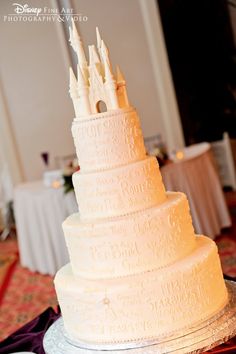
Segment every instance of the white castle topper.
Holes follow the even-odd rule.
[[[70,43],[76,53],[78,58],[77,73],[77,80],[71,67],[70,70],[70,95],[72,99],[75,111],[76,118],[87,116],[93,114],[100,113],[99,109],[99,105],[101,101],[105,103],[108,111],[122,108],[129,107],[125,80],[119,68],[117,67],[116,79],[113,75],[107,47],[106,46],[100,36],[98,29],[96,27],[97,41],[97,46],[98,54],[94,45],[88,46],[89,50],[89,64],[88,66],[81,39],[72,18],[72,28],[69,26],[70,36]]]

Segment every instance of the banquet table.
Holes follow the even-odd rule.
[[[28,268],[32,271],[37,271],[43,274],[49,274],[54,275],[59,268],[68,262],[69,259],[61,224],[67,216],[77,211],[77,205],[73,191],[65,194],[62,187],[56,189],[54,188],[45,187],[42,181],[27,183],[18,185],[14,192],[14,208],[21,265]]]
[[[206,143],[200,143],[183,149],[183,158],[179,160],[175,159],[173,163],[166,164],[161,168],[161,172],[164,184],[167,190],[178,191],[184,192],[188,198],[191,212],[196,233],[207,235],[213,239],[220,234],[222,228],[228,227],[232,224],[220,182],[215,164],[211,153],[210,144]]]

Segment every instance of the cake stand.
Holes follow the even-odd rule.
[[[106,345],[97,345],[88,344],[81,342],[75,342],[68,338],[64,330],[63,321],[61,317],[49,328],[44,337],[43,343],[46,354],[134,354],[165,354],[169,353],[178,354],[182,354],[187,353],[196,354],[204,352],[229,340],[231,338],[236,335],[236,283],[230,281],[226,281],[226,285],[229,293],[229,300],[227,305],[216,315],[206,321],[204,321],[196,326],[191,327],[186,334],[186,329],[165,338],[158,338],[150,340]]]

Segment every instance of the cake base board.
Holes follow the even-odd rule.
[[[108,344],[91,344],[80,342],[75,342],[67,338],[64,328],[62,318],[60,318],[49,328],[44,337],[43,344],[46,354],[130,354],[161,354],[165,353],[180,354],[188,353],[195,354],[201,353],[211,349],[227,341],[231,338],[236,335],[236,282],[226,281],[226,285],[229,293],[229,300],[226,306],[215,316],[193,327],[186,333],[186,329],[172,336],[140,341],[132,342]]]

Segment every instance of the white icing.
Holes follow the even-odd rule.
[[[221,270],[217,249],[214,242],[208,238],[198,236],[197,241],[197,247],[191,254],[170,266],[152,272],[114,279],[98,280],[87,280],[73,275],[70,265],[64,267],[56,274],[55,284],[63,316],[66,331],[75,339],[98,343],[107,342],[111,343],[150,338],[165,335],[183,328],[187,328],[201,321],[210,317],[220,310],[226,304],[228,297]]]
[[[80,38],[72,19],[72,29],[70,29],[70,42],[78,57],[77,79],[70,69],[70,94],[74,105],[76,116],[73,123],[72,131],[81,170],[72,176],[80,213],[72,216],[63,223],[63,227],[72,265],[67,265],[60,269],[55,278],[55,284],[66,330],[73,339],[98,343],[111,343],[165,336],[198,323],[217,313],[227,303],[227,293],[223,278],[217,249],[213,241],[203,236],[196,237],[193,230],[186,197],[180,193],[165,193],[157,161],[154,157],[146,157],[142,134],[137,113],[129,104],[124,78],[119,69],[115,78],[109,59],[108,51],[97,30],[98,54],[94,46],[90,46],[89,51],[90,56],[88,65]],[[98,104],[100,100],[105,102],[108,112],[98,114]]]
[[[136,161],[144,159],[146,155],[140,123],[136,111],[132,108],[127,109],[121,109],[110,112],[92,115],[87,120],[76,119],[73,121],[72,128],[72,132],[81,171],[89,171],[109,168],[127,164]]]
[[[98,279],[125,276],[160,268],[172,263],[188,254],[192,251],[196,244],[187,198],[183,193],[168,192],[166,201],[158,207],[156,207],[122,217],[113,219],[93,220],[86,222],[81,221],[79,214],[75,214],[66,219],[63,225],[63,229],[70,257],[73,273],[85,278],[96,278]]]
[[[89,45],[89,66],[87,62],[81,39],[72,18],[72,28],[69,27],[70,37],[70,42],[78,58],[77,73],[78,82],[72,70],[70,70],[70,93],[73,103],[76,117],[81,118],[87,118],[92,114],[98,112],[98,104],[101,100],[105,103],[108,111],[120,108],[129,107],[129,103],[126,88],[125,80],[119,68],[117,68],[116,78],[113,73],[109,57],[109,52],[97,29],[97,52],[94,45]]]
[[[157,161],[155,157],[148,157],[143,160],[113,169],[89,173],[76,172],[73,176],[73,183],[80,213],[81,219],[85,219],[111,217],[123,215],[148,208],[163,203],[166,199],[165,191]]]

